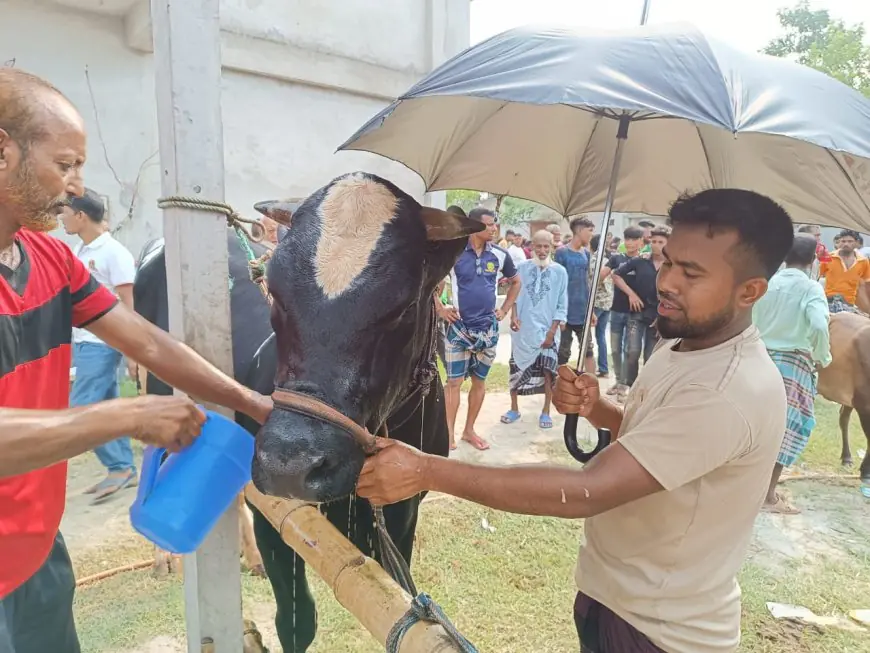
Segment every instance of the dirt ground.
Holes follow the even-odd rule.
[[[744,648],[748,651],[870,651],[870,638],[866,648],[856,647],[850,641],[822,648],[808,643],[780,648],[778,640],[795,634],[764,617],[764,603],[769,600],[809,604],[813,597],[812,583],[824,583],[839,576],[817,575],[814,570],[832,568],[843,571],[846,598],[811,606],[818,614],[870,607],[867,560],[870,555],[870,520],[866,519],[867,504],[851,480],[834,479],[829,481],[791,480],[785,486],[804,511],[796,516],[760,514],[743,577],[745,611],[753,611],[744,618]],[[100,506],[91,506],[83,490],[101,478],[103,471],[90,453],[71,462],[68,505],[62,528],[80,575],[140,559],[149,552],[130,527],[127,512],[136,490],[129,490]],[[495,464],[508,464],[552,461],[569,462],[562,445],[562,418],[554,413],[554,428],[545,432],[537,427],[541,398],[521,398],[522,420],[512,425],[501,425],[498,418],[509,406],[509,395],[499,392],[488,395],[478,422],[478,432],[493,445],[488,452],[479,452],[462,443],[455,456],[465,460]],[[278,648],[272,622],[274,615],[267,582],[246,580],[245,617],[254,619],[274,653]],[[94,653],[173,653],[186,651],[182,638],[150,630],[157,636],[130,646],[113,647],[91,646],[82,637],[85,650]],[[777,581],[787,575],[808,570],[806,592],[786,601],[776,595]],[[315,644],[318,653],[374,651],[367,643],[339,648],[334,644]],[[433,511],[449,509],[450,502],[436,495],[425,503],[422,521]],[[467,396],[463,395],[457,426],[461,430]],[[320,630],[339,632],[345,622],[333,627],[327,622]],[[86,591],[98,604],[99,586]],[[486,651],[511,651],[511,647],[490,646]],[[797,642],[814,641],[806,639],[798,627]],[[576,541],[577,534],[568,533],[567,542]],[[162,591],[145,582],[147,591]],[[82,610],[97,610],[101,607],[87,605]],[[590,427],[586,433],[587,440],[595,434]],[[260,583],[248,592],[250,582]],[[556,646],[553,651],[570,650]]]

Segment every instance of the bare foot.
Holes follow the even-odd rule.
[[[490,445],[483,439],[473,432],[465,432],[461,439],[467,442],[472,446],[479,450],[483,451],[489,449]]]
[[[455,441],[451,439],[450,444],[450,450],[455,450],[457,449],[457,445]]]

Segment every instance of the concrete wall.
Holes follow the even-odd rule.
[[[341,173],[361,168],[386,177],[419,198],[424,190],[418,176],[400,165],[366,153],[334,153],[336,147],[370,117],[434,66],[469,44],[469,0],[228,0],[222,4],[223,109],[227,200],[244,214],[253,215],[252,203],[264,199],[304,196]],[[156,115],[148,3],[115,2],[115,16],[81,11],[104,6],[83,0],[63,0],[65,6],[33,0],[0,0],[0,63],[14,59],[16,66],[47,78],[72,99],[86,120],[89,136],[85,183],[107,197],[116,236],[137,255],[144,242],[162,233],[162,217],[154,202],[160,194]]]

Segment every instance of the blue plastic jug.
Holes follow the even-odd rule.
[[[231,506],[236,497],[251,478],[251,466],[254,453],[254,438],[243,428],[222,415],[207,410],[207,418],[200,435],[193,444],[178,453],[171,454],[162,460],[166,449],[149,446],[145,448],[140,483],[136,499],[130,510],[130,519],[135,530],[163,549],[176,554],[192,553],[197,549],[223,513]]]

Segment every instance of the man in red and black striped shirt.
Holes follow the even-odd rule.
[[[112,347],[151,370],[169,384],[203,400],[243,412],[262,423],[271,411],[272,400],[242,387],[182,344],[117,302],[114,296],[98,283],[64,243],[45,234],[57,225],[57,217],[68,197],[82,195],[81,169],[85,159],[86,141],[82,119],[70,102],[47,82],[16,69],[0,67],[0,448],[0,653],[79,653],[72,611],[74,580],[70,560],[58,530],[65,502],[66,460],[125,434],[175,451],[197,437],[205,417],[189,398],[149,396],[109,401],[74,409],[68,409],[71,327],[87,328]]]

